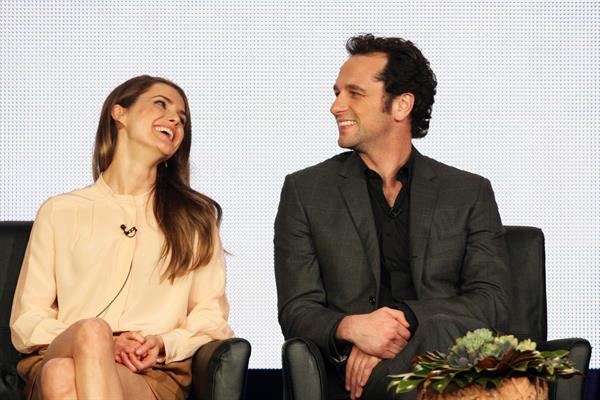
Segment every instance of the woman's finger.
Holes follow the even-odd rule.
[[[157,345],[151,341],[149,340],[147,341],[136,349],[135,352],[136,355],[141,357],[142,356],[150,351],[150,349],[151,349]]]
[[[141,359],[141,363],[142,369],[143,370],[150,368],[154,366],[157,360],[158,352],[156,351],[150,351],[147,355],[147,356]]]
[[[140,346],[136,351],[137,356],[142,356],[152,351],[152,349],[156,349],[156,353],[158,354],[159,350],[159,346],[160,344],[158,339],[154,336],[149,335],[145,339],[145,343]]]
[[[133,365],[128,356],[127,353],[122,352],[120,355],[124,365],[133,372],[137,372],[137,368]]]
[[[129,360],[136,369],[136,372],[140,372],[145,369],[146,369],[143,362],[134,355],[133,354],[129,354],[128,356]]]
[[[142,335],[140,331],[133,331],[135,332],[130,332],[130,337],[136,341],[142,344],[144,344],[146,340],[146,338]]]

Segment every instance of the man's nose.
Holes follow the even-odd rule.
[[[337,95],[335,99],[330,108],[330,112],[334,115],[335,115],[346,110],[347,108],[347,104],[343,98],[341,94]]]

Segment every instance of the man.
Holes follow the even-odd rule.
[[[335,99],[330,109],[337,122],[340,146],[352,150],[286,177],[275,225],[275,266],[278,294],[279,319],[285,338],[304,337],[316,343],[325,359],[328,370],[328,390],[331,398],[387,398],[388,374],[408,372],[414,355],[436,349],[445,351],[455,338],[473,329],[487,327],[503,330],[507,321],[507,258],[502,225],[489,181],[479,176],[450,167],[422,155],[412,146],[412,139],[426,136],[437,82],[428,62],[412,43],[399,38],[381,38],[366,35],[351,38],[345,45],[351,56],[341,68],[334,86]]]

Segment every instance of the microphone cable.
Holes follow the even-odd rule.
[[[103,309],[94,317],[97,318],[101,315],[111,306],[121,293],[123,290],[130,276],[132,270],[133,260],[132,260],[130,264],[129,270],[126,278],[121,287],[117,293],[104,309]]]

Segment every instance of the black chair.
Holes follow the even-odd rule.
[[[16,373],[16,364],[22,356],[13,348],[10,336],[9,321],[13,296],[32,225],[32,222],[0,222],[0,349],[0,400],[25,399],[22,393],[23,383]],[[247,370],[251,349],[249,342],[240,338],[233,338],[227,340],[210,342],[199,349],[194,356],[193,367],[192,393],[190,398],[200,400],[235,400],[244,398],[246,386]]]
[[[570,357],[575,363],[577,368],[585,374],[588,369],[591,352],[591,345],[587,340],[575,338],[547,341],[547,314],[545,276],[545,258],[544,237],[541,229],[530,227],[506,226],[506,237],[510,258],[511,277],[510,320],[509,333],[520,339],[530,338],[536,342],[539,350],[550,350],[565,349],[570,351]],[[282,352],[284,383],[284,398],[288,400],[313,399],[327,399],[327,377],[323,358],[317,346],[307,338],[291,338],[284,343]],[[570,400],[582,398],[584,377],[576,376],[569,379],[561,379],[549,385],[549,400]]]

